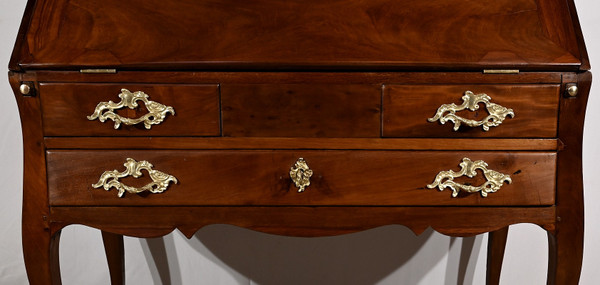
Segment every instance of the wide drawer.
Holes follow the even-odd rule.
[[[559,85],[529,84],[513,85],[509,84],[487,85],[478,85],[386,85],[383,100],[383,137],[520,137],[539,138],[556,137],[557,131],[558,105],[559,99]]]
[[[48,136],[219,136],[220,132],[219,90],[218,85],[204,85],[134,84],[89,84],[57,83],[41,83],[40,88],[44,134]],[[96,115],[108,117],[105,122],[101,122],[99,117],[94,117],[96,111]],[[126,119],[136,120],[131,125],[127,125]],[[123,121],[115,130],[116,120]]]
[[[81,205],[255,205],[445,205],[451,206],[475,205],[554,205],[556,161],[556,154],[552,152],[491,152],[407,151],[291,151],[276,150],[270,151],[205,151],[201,150],[187,151],[162,150],[156,151],[99,151],[56,150],[47,152],[49,200],[52,206]],[[484,197],[478,192],[468,194],[464,191],[459,192],[457,197],[453,197],[451,189],[440,191],[428,188],[438,174],[450,170],[459,173],[466,157],[477,163],[487,162],[490,172],[485,176],[495,177],[502,184],[499,190]],[[146,161],[152,164],[154,169],[163,173],[154,176],[165,178],[171,175],[177,180],[177,184],[167,181],[168,188],[163,193],[148,193],[134,194],[126,192],[120,199],[115,188],[105,191],[102,187],[101,175],[106,171],[116,170],[104,178],[119,174],[125,177],[118,180],[107,179],[107,185],[114,183],[140,188],[152,181],[145,169],[142,177],[135,179],[126,174],[124,164],[129,157],[137,162]],[[312,172],[309,184],[302,193],[292,180],[290,170],[302,157]],[[458,177],[452,181],[468,186],[478,186],[486,182],[483,168],[473,168],[478,173],[474,178]],[[510,184],[500,173],[510,177]],[[129,169],[136,168],[130,163]]]

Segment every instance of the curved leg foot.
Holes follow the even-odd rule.
[[[123,236],[118,234],[109,233],[109,232],[102,231],[102,236],[106,255],[108,264],[111,282],[112,285],[124,285],[125,283],[124,251]]]
[[[23,234],[23,253],[28,277],[30,285],[45,285],[49,284],[56,285],[60,285],[61,281],[59,259],[59,252],[60,230],[53,235],[51,235],[49,231],[41,229],[35,233],[24,231]]]
[[[504,255],[508,232],[508,226],[503,228],[489,233],[488,240],[487,271],[486,280],[487,285],[498,285],[500,280],[501,271],[503,259]]]
[[[548,233],[549,259],[547,284],[552,285],[558,284],[559,285],[578,284],[580,276],[582,263],[583,251],[583,230],[579,231],[565,231],[561,233],[560,229],[557,229],[557,234]]]

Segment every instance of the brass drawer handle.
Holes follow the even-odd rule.
[[[291,168],[289,173],[291,178],[295,185],[295,186],[299,188],[298,192],[303,192],[310,184],[310,179],[314,172],[309,168],[307,164],[303,158],[299,158]]]
[[[454,122],[454,131],[457,131],[462,123],[470,127],[475,127],[482,126],[484,131],[488,131],[490,127],[494,127],[500,125],[508,115],[514,119],[514,112],[513,110],[491,102],[491,97],[485,93],[475,94],[470,91],[466,91],[462,97],[463,103],[459,106],[453,103],[449,104],[444,104],[439,107],[434,117],[428,119],[429,122],[434,122],[438,119],[441,124],[445,124],[448,120]],[[479,103],[484,103],[489,114],[485,119],[479,121],[463,118],[457,115],[456,112],[467,109],[471,111],[475,111],[479,109]]]
[[[458,173],[451,170],[439,172],[435,178],[434,182],[426,186],[431,189],[438,187],[437,188],[442,192],[445,188],[449,188],[453,190],[452,197],[457,197],[460,190],[463,190],[470,193],[481,192],[481,197],[487,197],[488,193],[492,193],[497,191],[502,187],[504,182],[511,183],[512,181],[510,176],[496,171],[487,169],[488,164],[482,160],[472,161],[468,158],[463,158],[462,162],[460,163],[461,169]],[[486,182],[479,186],[465,185],[454,182],[453,179],[466,175],[467,177],[472,178],[477,175],[477,169],[482,170],[486,180]]]
[[[98,103],[93,114],[86,117],[90,120],[99,119],[100,122],[104,122],[108,119],[115,121],[114,129],[118,129],[122,123],[126,125],[134,125],[143,122],[146,129],[151,129],[151,125],[156,125],[162,123],[168,113],[175,115],[173,107],[164,105],[154,101],[148,100],[149,96],[145,93],[141,91],[132,92],[127,89],[121,89],[121,93],[118,95],[121,100],[118,104],[111,101]],[[130,109],[134,109],[138,107],[137,101],[142,101],[145,105],[148,111],[148,113],[139,118],[130,118],[122,117],[113,111],[126,107]]]
[[[125,192],[134,193],[138,193],[146,191],[153,193],[162,193],[167,189],[171,181],[177,184],[178,180],[173,176],[151,168],[154,166],[147,161],[137,161],[131,158],[127,158],[124,164],[126,170],[122,172],[116,170],[106,171],[101,175],[99,181],[91,187],[98,188],[102,187],[106,190],[109,191],[112,186],[118,190],[118,197],[123,197]],[[126,185],[120,182],[119,179],[129,176],[133,176],[135,178],[139,178],[142,174],[141,170],[145,170],[148,171],[149,175],[153,182],[139,188]]]

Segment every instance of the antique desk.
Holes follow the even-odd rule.
[[[32,0],[28,3],[9,68],[9,79],[19,105],[24,138],[23,247],[30,284],[59,284],[58,247],[61,228],[73,223],[102,229],[113,284],[123,283],[123,235],[154,238],[178,229],[188,237],[207,224],[224,223],[276,234],[300,236],[338,235],[391,224],[403,224],[418,234],[428,227],[450,236],[467,236],[489,232],[488,284],[497,284],[509,225],[523,222],[536,224],[547,230],[550,243],[548,284],[578,284],[583,248],[583,203],[581,147],[585,108],[591,82],[590,68],[573,0],[422,0],[248,1],[220,0]]]

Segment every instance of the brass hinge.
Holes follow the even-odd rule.
[[[117,70],[115,69],[82,69],[81,68],[80,73],[89,74],[113,74],[117,73]]]
[[[520,71],[517,69],[484,69],[483,72],[485,74],[519,74]]]

